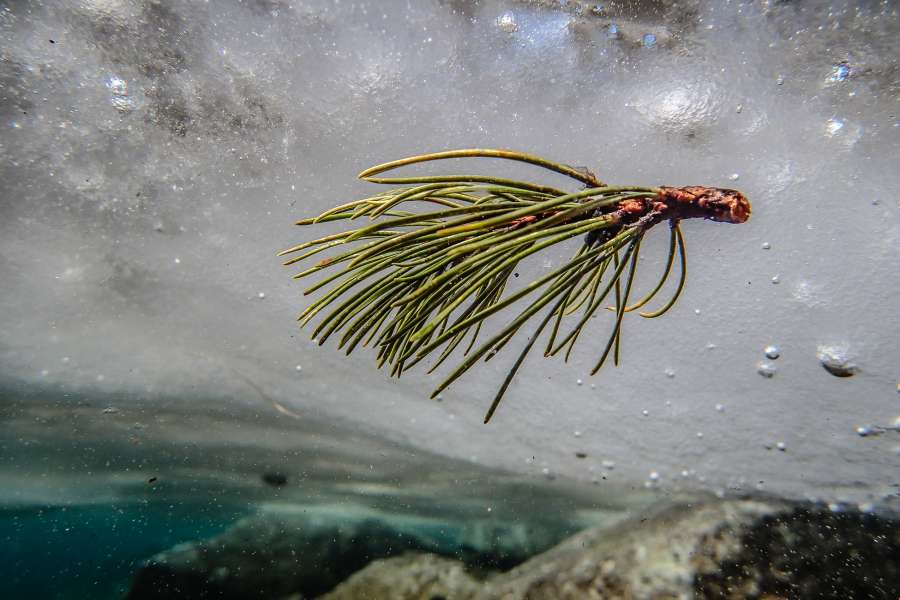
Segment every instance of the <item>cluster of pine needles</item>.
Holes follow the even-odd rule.
[[[543,354],[551,357],[563,352],[567,360],[587,323],[602,310],[612,313],[612,330],[592,373],[596,373],[611,356],[618,365],[624,313],[644,308],[660,291],[671,274],[676,253],[680,259],[680,276],[672,297],[655,310],[638,313],[645,318],[659,317],[673,306],[685,283],[686,269],[684,241],[676,219],[671,222],[668,257],[659,280],[646,294],[630,304],[644,229],[640,224],[625,225],[614,211],[625,200],[654,197],[660,188],[606,185],[588,172],[526,154],[502,150],[469,149],[416,156],[372,167],[359,175],[363,180],[392,187],[375,195],[338,206],[296,224],[302,225],[339,221],[359,222],[359,227],[296,245],[279,254],[293,256],[283,264],[291,265],[333,248],[338,252],[293,276],[300,279],[330,268],[337,270],[305,290],[305,294],[327,290],[297,317],[304,326],[324,312],[311,335],[320,344],[339,333],[338,346],[350,354],[359,344],[376,346],[378,367],[388,364],[396,377],[428,357],[435,356],[430,373],[462,345],[463,361],[434,389],[433,398],[481,359],[490,360],[533,317],[546,308],[541,321],[518,356],[485,417],[487,423],[522,362],[543,331],[550,327]],[[441,175],[406,177],[380,177],[381,173],[414,163],[462,157],[494,157],[529,163],[568,176],[584,187],[571,193],[545,185],[482,175]],[[584,241],[568,261],[511,292],[504,293],[520,262],[543,250],[580,236]],[[503,328],[477,343],[486,319],[525,298],[529,300]],[[417,207],[417,213],[401,209]]]

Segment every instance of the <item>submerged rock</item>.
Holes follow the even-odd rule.
[[[320,600],[357,600],[365,598],[389,598],[393,600],[452,600],[461,600],[475,598],[482,585],[466,571],[465,565],[456,560],[444,558],[428,554],[410,554],[403,556],[376,561],[352,577],[332,592],[323,596]]]
[[[476,592],[470,591],[473,580],[464,574],[461,563],[421,556],[373,563],[325,597],[331,600],[357,600],[380,597],[453,600],[524,599],[535,600],[705,598],[747,599],[897,598],[900,593],[900,528],[895,520],[858,512],[835,512],[819,506],[745,500],[697,505],[672,506],[612,527],[587,530],[510,571],[482,582]],[[402,594],[379,596],[369,590],[402,590]],[[448,585],[438,588],[435,582]]]
[[[182,544],[154,556],[139,570],[126,597],[130,600],[177,598],[214,598],[218,599],[279,598],[299,593],[303,597],[315,597],[328,591],[374,561],[415,551],[459,559],[461,565],[484,572],[507,569],[552,546],[581,528],[576,522],[506,521],[497,518],[477,519],[457,517],[433,518],[391,514],[360,507],[283,506],[271,508],[241,520],[222,534],[211,539]]]

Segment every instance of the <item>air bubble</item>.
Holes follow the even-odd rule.
[[[780,283],[780,279],[779,275],[776,275],[771,278],[771,283],[776,285]]]
[[[737,173],[732,173],[732,174],[728,176],[728,179],[732,181],[736,181],[739,179],[740,175]]]
[[[839,63],[841,64],[836,65],[830,77],[829,76],[829,81],[834,82],[838,82],[845,81],[849,77],[851,73],[851,69],[849,63],[845,62]]]
[[[664,372],[667,377],[669,378],[673,378],[675,377],[675,373],[674,369],[670,368],[666,368]]]
[[[499,28],[503,31],[507,33],[513,33],[518,30],[518,26],[513,15],[510,13],[506,13],[498,18],[497,23]]]
[[[660,476],[658,472],[656,471],[651,471],[649,474],[648,478],[651,482],[655,482],[659,481]]]
[[[826,121],[825,129],[826,133],[830,138],[834,136],[844,128],[844,122],[839,119],[835,118],[831,118]]]
[[[861,437],[866,437],[870,436],[875,432],[871,427],[867,426],[861,426],[856,428],[856,433]]]
[[[264,292],[259,292],[257,295],[258,298],[260,299],[264,299],[266,296]]]
[[[649,411],[646,409],[645,409],[641,411],[641,414],[646,417],[649,416]]]
[[[778,450],[783,452],[786,451],[786,444],[783,442],[779,442],[775,445]]]
[[[577,379],[576,383],[578,386],[582,386],[583,384],[583,380],[581,379]]]
[[[853,359],[849,349],[846,345],[819,345],[817,352],[817,357],[825,370],[836,377],[850,377],[856,374],[859,370]]]
[[[656,45],[657,41],[657,37],[651,33],[646,33],[642,38],[642,45],[645,47],[652,47]]]
[[[757,364],[757,373],[766,378],[772,378],[775,374],[777,372],[777,368],[773,364],[765,362],[761,362]]]
[[[763,242],[761,246],[763,250],[769,250],[771,247],[770,243],[768,242]]]
[[[719,412],[724,412],[725,408],[724,404],[718,403],[715,406],[715,410]]]
[[[780,350],[777,346],[769,345],[764,348],[764,353],[767,358],[774,360],[780,358]]]
[[[302,371],[302,365],[299,365],[299,364],[295,366],[295,371],[299,372]]]

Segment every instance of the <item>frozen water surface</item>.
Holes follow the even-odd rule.
[[[545,469],[562,491],[572,479],[590,484],[606,460],[616,462],[597,483],[611,493],[641,486],[653,472],[651,495],[681,490],[750,492],[760,480],[769,494],[890,504],[896,499],[897,433],[862,437],[854,432],[859,423],[887,423],[897,414],[900,215],[900,123],[898,119],[897,6],[890,2],[665,2],[608,3],[487,1],[347,2],[260,0],[216,2],[86,1],[9,3],[0,8],[0,373],[4,389],[3,481],[44,473],[29,484],[4,485],[3,500],[65,503],[100,473],[128,479],[145,460],[157,471],[182,447],[167,426],[147,427],[138,434],[154,449],[129,467],[91,467],[120,429],[102,424],[128,414],[136,427],[172,410],[195,442],[245,450],[261,465],[280,450],[266,445],[266,427],[247,437],[246,414],[263,413],[300,438],[316,423],[349,432],[344,450],[361,463],[369,460],[351,432],[421,453],[421,470],[442,469],[444,459],[544,480]],[[512,348],[461,378],[436,403],[426,398],[441,376],[412,371],[398,381],[375,369],[372,352],[344,353],[312,343],[293,321],[305,299],[274,253],[317,233],[292,222],[373,190],[354,176],[366,166],[413,154],[459,147],[509,147],[591,169],[610,183],[737,186],[754,202],[747,225],[685,222],[691,276],[678,306],[660,320],[626,319],[621,368],[608,368],[580,386],[601,350],[608,324],[598,319],[595,339],[585,338],[569,363],[531,356],[489,427],[480,422],[515,353]],[[854,348],[855,377],[836,378],[820,367],[816,348],[836,341]],[[650,286],[665,257],[666,235],[659,231],[645,241],[642,286]],[[777,338],[782,355],[771,380],[755,373],[761,349]],[[71,413],[91,404],[91,436],[72,436]],[[496,167],[511,175],[545,176],[526,167],[487,160],[471,169]],[[53,468],[51,445],[69,439],[63,468]],[[546,253],[533,268],[565,260],[569,247]],[[232,477],[224,463],[210,465],[209,478]],[[206,428],[211,408],[230,419]],[[768,440],[779,440],[787,452],[767,451]]]

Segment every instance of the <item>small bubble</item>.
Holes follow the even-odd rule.
[[[780,86],[784,84],[785,80],[786,79],[782,76],[778,76],[776,80],[776,85],[778,85]]]
[[[70,358],[67,356],[62,358],[62,363],[67,364],[70,362]],[[900,384],[898,384],[898,391],[900,391]]]
[[[761,246],[763,250],[769,250],[771,247],[770,243],[768,242],[763,242]]]
[[[641,414],[646,417],[647,416],[649,416],[649,411],[645,409],[641,411]]]
[[[492,507],[487,507],[487,512],[492,512]]]
[[[873,434],[874,430],[868,426],[860,426],[856,428],[856,433],[861,437],[867,437]]]
[[[590,384],[590,389],[595,389],[596,387],[597,386],[593,383]]]
[[[260,299],[264,299],[266,296],[264,292],[259,292],[257,295],[258,298]]]
[[[771,278],[771,283],[776,285],[780,283],[780,279],[779,275],[776,275]]]
[[[869,502],[861,502],[857,504],[857,509],[862,513],[871,514],[869,513],[874,513],[875,508],[873,503]]]
[[[834,67],[834,69],[830,77],[829,76],[829,81],[835,82],[839,82],[844,81],[849,77],[851,73],[851,69],[849,63],[843,62]]]
[[[583,383],[582,379],[577,379],[576,383],[578,386],[582,386],[583,384]]]
[[[688,478],[690,476],[690,472],[687,470],[682,470],[681,472],[681,476],[684,478]]]
[[[295,371],[299,372],[302,371],[302,365],[299,365],[299,364],[295,366]]]
[[[651,471],[649,474],[648,479],[653,482],[657,482],[658,481],[660,477],[658,472],[656,471]]]
[[[701,314],[701,310],[699,309],[695,309],[694,312],[696,315],[700,315]]]
[[[744,107],[740,104],[739,103],[736,107],[735,112],[739,114],[742,112],[743,108]]]
[[[43,369],[44,370],[41,370],[40,374],[45,377],[49,375],[49,370],[45,369]]]
[[[615,468],[616,464],[615,462],[611,460],[606,459],[601,461],[601,463],[602,467],[608,470],[612,470]]]
[[[829,510],[833,513],[838,513],[843,512],[843,505],[839,503],[835,502],[830,502],[827,506]]]
[[[786,444],[783,442],[779,442],[775,445],[778,450],[783,452],[786,451]]]
[[[618,38],[619,34],[619,29],[617,25],[611,22],[607,28],[607,33],[608,37],[613,38]]]
[[[737,173],[732,173],[732,174],[728,176],[728,179],[732,181],[736,181],[739,179],[740,175]]]
[[[757,370],[758,374],[766,378],[771,378],[777,373],[777,368],[773,364],[765,362],[761,362],[757,364]]]
[[[656,45],[657,41],[657,37],[651,33],[646,33],[642,38],[642,43],[644,47],[652,47]]]
[[[102,374],[98,374],[96,377],[96,381],[99,382],[101,382],[105,380],[105,376]]]
[[[579,430],[575,430],[573,433],[574,437],[579,438],[582,436],[582,432]]]
[[[769,345],[764,348],[764,353],[767,358],[774,360],[780,358],[780,350],[777,346]]]
[[[724,404],[718,403],[715,406],[715,410],[719,412],[724,412],[725,408]]]
[[[706,350],[712,350],[717,348],[716,344],[709,342],[711,343],[707,343],[705,347]]]
[[[839,119],[835,118],[830,118],[826,123],[825,129],[827,135],[831,137],[837,134],[844,126],[844,122]]]
[[[181,259],[177,257],[174,259],[174,263],[176,264],[180,264],[181,263]]]
[[[518,30],[518,26],[513,15],[510,13],[505,13],[497,19],[497,23],[499,28],[503,31],[507,33],[513,33]]]
[[[670,368],[666,368],[664,372],[667,378],[673,378],[675,377],[675,373],[674,369]]]
[[[697,438],[703,438],[704,436],[703,432],[697,432],[696,435]]]

